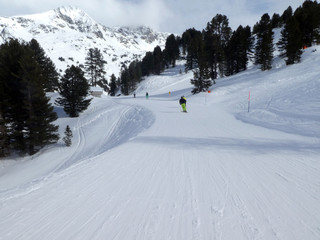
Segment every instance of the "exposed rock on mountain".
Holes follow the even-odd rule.
[[[39,14],[11,17],[0,17],[0,45],[11,38],[16,38],[28,42],[33,38],[37,40],[50,58],[54,61],[58,69],[62,72],[69,66],[73,64],[78,65],[83,64],[89,48],[96,48],[100,49],[107,63],[106,67],[107,75],[115,74],[119,74],[120,68],[123,63],[128,63],[137,58],[143,57],[146,51],[152,51],[157,45],[164,47],[168,33],[158,33],[145,26],[127,27],[114,27],[112,28],[101,25],[94,20],[86,13],[80,9],[70,6],[68,7],[63,7],[43,13]]]

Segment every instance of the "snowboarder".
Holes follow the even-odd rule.
[[[146,92],[146,99],[148,99],[149,95],[148,96],[148,92]]]
[[[180,106],[181,105],[183,112],[187,112],[186,107],[186,98],[183,96],[182,96],[179,101]]]
[[[136,93],[133,94],[135,99],[136,96]]]

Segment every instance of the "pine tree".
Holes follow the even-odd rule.
[[[271,20],[271,24],[273,29],[276,28],[280,28],[282,26],[282,22],[281,17],[279,14],[275,13],[274,13]]]
[[[51,123],[57,119],[57,114],[53,110],[53,106],[49,103],[50,99],[45,94],[44,90],[40,84],[42,80],[41,68],[36,61],[35,62],[33,52],[26,48],[25,55],[20,59],[22,84],[24,87],[22,91],[24,98],[24,102],[23,109],[26,115],[24,130],[26,146],[29,154],[32,155],[46,145],[58,142],[59,136],[57,133],[59,127]]]
[[[290,18],[293,16],[293,11],[291,6],[289,6],[283,13],[281,16],[281,20],[282,24],[285,24],[288,20]]]
[[[254,38],[252,35],[251,29],[250,26],[246,26],[240,34],[240,43],[241,47],[240,60],[240,70],[247,70],[247,66],[250,59],[252,59],[253,53],[254,42]]]
[[[110,83],[109,88],[110,86],[109,95],[111,96],[115,96],[115,95],[117,88],[117,82],[116,82],[117,80],[114,74],[112,74],[110,78]]]
[[[183,33],[181,38],[182,54],[184,56],[186,55],[187,51],[187,46],[188,46],[190,42],[192,37],[191,35],[191,31],[197,31],[194,28],[193,29],[189,29],[184,32]]]
[[[218,65],[219,55],[221,50],[217,47],[219,46],[218,41],[218,35],[207,29],[207,30],[204,31],[204,45],[205,57],[206,61],[208,64],[209,74],[215,85],[215,79],[217,78],[218,74]]]
[[[212,70],[217,69],[217,65],[218,63],[218,67],[220,75],[220,76],[224,76],[225,64],[226,62],[225,49],[231,36],[232,31],[230,27],[229,26],[229,21],[227,17],[225,15],[217,14],[207,25],[205,32],[210,35],[211,35],[214,41],[213,46],[209,48],[212,52],[207,53],[207,56],[211,56],[214,55],[214,57],[211,57],[210,61],[210,65],[214,65],[213,66],[209,66],[210,72],[211,77],[215,77],[218,75],[217,74],[216,70],[213,73]]]
[[[301,7],[297,8],[295,12],[294,11],[294,16],[297,20],[299,23],[300,30],[302,34],[302,39],[303,45],[307,46],[311,46],[314,43],[320,43],[320,3],[317,3],[317,1],[304,1],[304,2]]]
[[[212,80],[210,79],[210,75],[205,57],[204,48],[203,43],[201,46],[200,44],[199,53],[198,68],[193,70],[193,79],[191,79],[191,84],[195,85],[194,86],[193,90],[191,92],[194,94],[201,92],[207,91],[212,84]]]
[[[145,56],[143,57],[141,65],[142,76],[149,76],[150,74],[154,72],[154,59],[153,52],[147,52]]]
[[[129,88],[130,76],[128,68],[125,66],[124,65],[121,71],[120,78],[121,90],[122,94],[127,95],[129,95]]]
[[[35,57],[36,60],[40,67],[43,81],[43,88],[44,88],[46,92],[51,92],[56,91],[58,90],[59,82],[59,75],[54,64],[50,58],[45,55],[45,51],[35,39],[33,39],[29,42],[28,46],[34,51]]]
[[[160,74],[163,70],[164,69],[163,64],[163,57],[161,48],[158,45],[156,48],[155,46],[153,53],[154,65],[154,69],[153,73],[157,75],[161,75]]]
[[[185,68],[186,72],[193,69],[198,67],[199,53],[199,47],[202,43],[202,36],[201,32],[196,30],[193,28],[186,30],[183,34],[182,39],[184,51],[185,52],[187,53],[186,60]]]
[[[57,98],[56,103],[61,106],[63,106],[65,112],[71,117],[78,117],[80,113],[88,108],[92,99],[87,99],[89,88],[89,84],[84,76],[84,72],[78,67],[72,66],[64,71],[65,73],[61,80],[60,89],[60,93],[61,97]]]
[[[94,86],[98,85],[106,90],[107,88],[107,83],[105,77],[106,72],[105,72],[104,68],[106,63],[108,62],[104,61],[103,56],[98,48],[90,48],[87,54],[87,56],[85,60],[85,69],[90,79],[90,86]]]
[[[105,68],[105,66],[107,63],[104,59],[102,54],[100,50],[97,48],[95,48],[95,55],[97,60],[96,77],[97,81],[97,85],[104,89],[106,91],[108,91],[109,87],[108,86],[108,82],[106,78],[105,77],[106,73]]]
[[[66,135],[63,138],[63,140],[66,146],[68,147],[72,145],[72,139],[73,135],[71,130],[69,126],[70,125],[67,125],[64,133]]]
[[[198,67],[198,46],[201,39],[199,39],[193,38],[190,43],[187,47],[187,54],[185,68],[186,72],[193,69]]]
[[[33,50],[35,57],[35,58],[37,62],[40,66],[44,67],[46,63],[46,58],[44,49],[43,49],[37,41],[38,40],[33,39],[28,43],[29,47]],[[45,80],[47,80],[43,77],[44,82],[42,84],[44,89],[46,84]],[[39,74],[43,74],[42,72]]]
[[[86,72],[89,77],[89,81],[91,86],[95,86],[96,82],[95,76],[96,66],[96,61],[94,53],[94,49],[92,48],[91,47],[88,51],[87,56],[85,59],[85,68]]]
[[[281,53],[280,55],[282,58],[286,58],[286,63],[287,65],[296,63],[300,62],[300,59],[302,54],[302,50],[301,50],[303,46],[302,39],[302,34],[299,27],[299,24],[295,17],[290,17],[292,18],[289,18],[282,31],[281,32],[281,37],[278,43],[277,44]]]
[[[7,136],[7,132],[4,120],[2,116],[1,110],[0,112],[0,158],[3,157],[5,157],[8,153]]]
[[[2,117],[6,127],[7,143],[10,149],[16,150],[22,154],[26,153],[33,154],[47,144],[53,143],[57,141],[58,137],[57,130],[59,128],[51,123],[56,120],[57,116],[53,111],[53,107],[49,104],[49,100],[45,95],[43,87],[43,76],[41,73],[41,68],[37,61],[33,51],[27,44],[21,44],[16,40],[11,40],[0,47],[0,80],[4,95],[1,107]]]
[[[171,35],[167,37],[165,45],[165,50],[166,62],[173,67],[175,67],[176,63],[176,61],[178,58],[180,53],[179,48],[179,46],[175,36],[172,33]]]
[[[239,33],[240,26],[232,35],[232,36],[229,41],[227,46],[225,49],[226,60],[225,69],[225,75],[228,76],[232,75],[240,71],[240,65],[239,67],[240,59],[240,54],[239,54],[241,50],[240,47],[240,31]]]
[[[248,26],[244,28],[240,25],[237,29],[232,35],[225,49],[226,57],[226,75],[231,75],[238,72],[246,70],[250,55],[251,55],[253,46],[253,38],[251,34],[251,30],[249,26]]]
[[[46,61],[44,65],[45,66],[41,66],[42,70],[43,77],[46,79],[45,83],[44,88],[46,92],[53,92],[58,91],[59,87],[59,73],[58,73],[55,65],[52,60],[48,57],[46,57]]]
[[[130,92],[132,91],[136,88],[136,84],[140,82],[141,81],[142,73],[141,68],[141,64],[140,62],[135,60],[136,61],[131,62],[128,69],[129,75],[129,88]]]
[[[0,158],[3,157],[5,157],[7,154],[8,145],[7,142],[7,128],[5,124],[5,122],[2,116],[3,116],[3,106],[6,96],[5,98],[4,87],[4,80],[3,82],[0,78]],[[1,47],[0,50],[1,52]]]
[[[24,54],[24,49],[21,45],[18,40],[11,40],[1,45],[0,52],[0,82],[2,82],[3,89],[2,104],[2,112],[4,121],[7,127],[7,131],[8,141],[12,150],[16,150],[24,153],[26,148],[24,140],[24,125],[26,116],[24,110],[23,112],[24,97],[22,93],[23,87],[21,83],[22,81],[20,76],[19,76],[21,68],[19,62],[21,58]]]
[[[207,91],[212,84],[212,81],[209,76],[208,68],[204,65],[200,64],[199,68],[193,70],[193,78],[190,82],[194,85],[194,87],[191,92],[194,94]]]
[[[261,19],[256,29],[257,33],[257,41],[255,49],[255,63],[256,65],[260,65],[260,69],[263,71],[268,70],[272,68],[273,54],[274,49],[273,44],[273,33],[269,15],[268,14],[264,14],[261,18]]]

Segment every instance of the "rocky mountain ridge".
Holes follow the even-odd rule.
[[[89,48],[99,48],[108,64],[106,66],[107,75],[113,74],[118,75],[122,64],[128,63],[135,59],[140,59],[148,51],[152,51],[158,45],[163,48],[169,33],[159,33],[146,26],[141,26],[107,27],[98,23],[82,10],[75,7],[69,6],[63,7],[43,13],[38,14],[10,17],[0,17],[0,45],[12,37],[27,42],[34,38],[38,41],[47,54],[53,61],[56,65],[58,70],[62,72],[69,66],[73,64],[76,65],[83,64]]]

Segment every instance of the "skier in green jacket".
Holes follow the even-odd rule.
[[[179,101],[180,106],[181,105],[183,112],[187,112],[186,107],[186,98],[183,96],[182,96]]]

